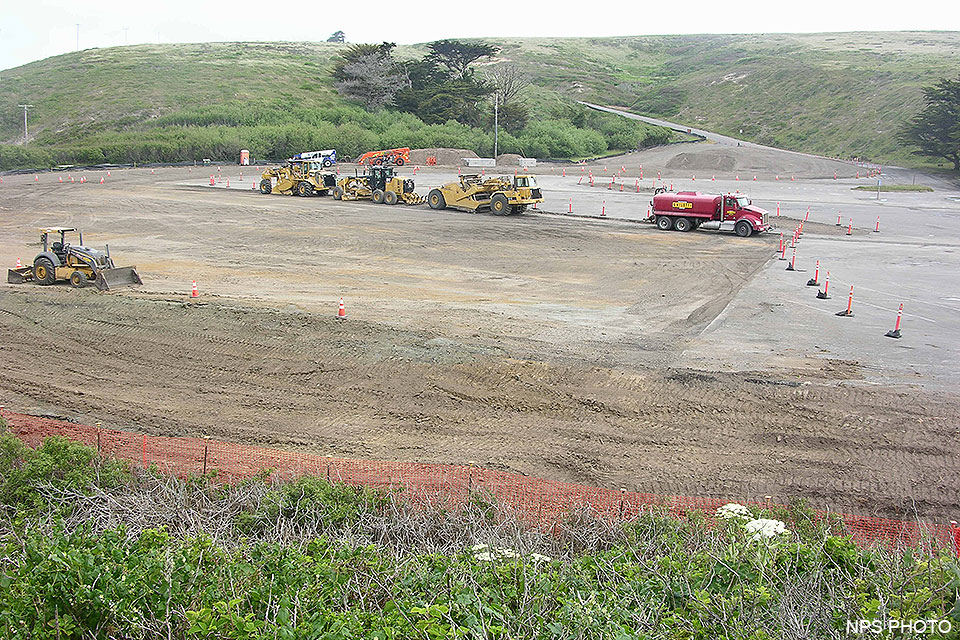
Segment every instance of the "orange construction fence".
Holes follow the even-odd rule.
[[[154,465],[178,475],[201,474],[217,470],[217,477],[227,481],[249,478],[269,468],[278,476],[314,475],[350,485],[402,490],[403,498],[413,504],[455,507],[475,496],[485,497],[513,510],[521,519],[533,525],[549,525],[578,510],[588,509],[609,520],[627,520],[656,505],[681,518],[691,512],[701,512],[708,516],[730,500],[673,496],[603,488],[552,480],[467,465],[380,461],[335,458],[302,452],[291,452],[201,438],[158,436],[103,428],[2,410],[12,432],[30,446],[38,446],[45,437],[57,435],[97,448],[101,454],[146,467]],[[960,558],[960,529],[955,522],[944,524],[818,511],[814,514],[837,524],[858,545],[890,548],[919,547],[953,550]],[[768,508],[777,505],[753,503]]]

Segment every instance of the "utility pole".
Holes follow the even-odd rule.
[[[27,115],[28,109],[33,107],[33,105],[27,104],[21,104],[17,106],[22,108],[24,113],[24,144],[28,143],[28,136]]]
[[[499,95],[499,89],[494,91],[495,105],[495,133],[494,152],[494,156],[495,162],[498,155],[498,117]]]

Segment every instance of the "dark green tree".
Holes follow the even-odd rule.
[[[501,51],[498,47],[484,43],[470,43],[457,40],[446,39],[433,42],[427,45],[430,51],[427,57],[448,70],[450,76],[456,79],[465,79],[470,72],[470,65],[480,59],[492,56]]]
[[[905,124],[900,134],[901,141],[918,147],[917,154],[948,160],[953,163],[955,170],[960,171],[960,76],[955,80],[944,78],[934,85],[923,89],[926,106],[912,119]]]
[[[345,34],[342,30],[338,30],[333,33],[327,40],[327,42],[345,43]]]
[[[440,64],[434,56],[428,55],[422,60],[409,62],[403,65],[403,72],[408,83],[406,87],[397,92],[394,103],[399,109],[412,113],[428,124],[442,123],[451,120],[473,126],[479,126],[483,119],[481,104],[486,96],[492,92],[492,88],[485,83],[476,79],[472,73],[467,72],[465,76],[455,76],[448,66]]]

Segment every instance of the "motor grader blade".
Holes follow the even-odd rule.
[[[34,279],[32,266],[28,266],[17,269],[8,269],[8,283],[17,284],[21,284],[30,281]]]
[[[101,291],[105,291],[117,288],[137,285],[141,285],[142,281],[135,267],[121,267],[109,269],[105,269],[98,272],[95,282],[96,287]]]

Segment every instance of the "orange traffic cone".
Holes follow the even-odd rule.
[[[191,298],[198,298],[199,294],[197,284],[195,280],[193,280],[192,283]]]
[[[59,182],[62,183],[63,183],[63,180],[61,175],[59,178]]]
[[[337,319],[346,319],[346,315],[344,301],[342,296],[339,301],[338,313],[337,314]]]
[[[104,184],[104,179],[105,178],[101,177],[100,182],[100,184]]]
[[[18,269],[22,268],[22,264],[20,258],[17,258],[16,265],[16,267],[14,268]]]
[[[35,182],[38,182],[39,181],[39,177],[35,175]]]

